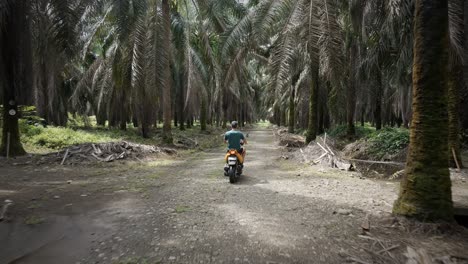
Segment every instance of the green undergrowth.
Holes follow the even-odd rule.
[[[365,126],[355,126],[356,135],[355,133],[355,135],[358,139],[371,136],[371,135],[376,133],[376,129],[368,124],[365,124]],[[339,125],[327,131],[328,132],[326,133],[335,138],[339,138],[339,139],[348,137],[347,136],[347,125]]]
[[[114,129],[108,129],[96,127],[86,128],[75,128],[55,127],[49,126],[45,127],[26,124],[28,123],[22,120],[21,119],[20,124],[21,140],[28,152],[43,152],[59,150],[69,146],[86,143],[101,143],[125,140],[145,144],[151,143],[151,140],[141,138],[136,129],[129,129],[125,131]]]
[[[38,225],[44,222],[44,218],[34,215],[30,216],[29,216],[24,219],[24,223],[27,225],[32,225],[30,226],[37,225]]]
[[[374,156],[381,159],[386,155],[393,155],[397,154],[402,150],[406,148],[409,144],[409,130],[402,128],[392,128],[388,127],[383,129],[372,134],[368,137],[371,144],[369,149],[369,153]]]
[[[377,130],[369,125],[367,124],[364,126],[356,126],[356,137],[351,141],[346,137],[347,125],[342,125],[338,126],[328,131],[329,135],[340,140],[345,140],[347,144],[357,141],[362,143],[365,142],[367,146],[366,148],[366,156],[371,159],[380,160],[388,156],[397,155],[409,145],[409,129],[392,127],[385,127],[380,130]]]
[[[150,138],[143,138],[140,133],[139,129],[134,127],[129,124],[127,130],[113,129],[97,126],[93,117],[87,121],[89,126],[85,126],[85,123],[82,118],[75,118],[69,117],[69,127],[43,126],[25,119],[21,119],[19,123],[22,143],[28,153],[41,154],[57,151],[73,145],[88,143],[101,143],[123,141],[127,141],[140,144],[157,145],[164,145],[162,141],[162,132],[160,127],[153,129]],[[199,125],[192,128],[181,131],[174,126],[172,131],[175,145],[184,146],[188,149],[194,149],[198,150],[219,147],[223,144],[222,138],[223,130],[219,128],[208,127],[207,131],[201,131]]]

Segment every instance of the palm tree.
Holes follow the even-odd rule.
[[[171,144],[173,141],[171,129],[172,117],[172,111],[171,88],[172,83],[171,80],[171,63],[170,52],[166,52],[160,60],[162,61],[163,70],[162,85],[163,85],[162,90],[163,116],[164,119],[163,134],[164,141]],[[169,2],[169,0],[162,0],[162,42],[164,47],[170,50],[171,44],[171,12]]]
[[[78,51],[79,29],[74,25],[79,24],[79,19],[85,10],[86,2],[73,3],[74,1],[65,0],[61,1],[53,0],[36,0],[31,2],[33,53],[34,80],[35,98],[38,114],[42,117],[49,123],[60,126],[65,126],[68,119],[68,106],[67,101],[70,95],[71,88],[76,72],[72,62]]]
[[[428,0],[419,0],[415,2],[414,51],[413,78],[413,116],[410,134],[410,144],[405,175],[402,181],[399,197],[394,206],[393,213],[428,220],[451,220],[453,216],[453,209],[451,197],[451,184],[448,166],[448,134],[446,129],[448,125],[447,102],[448,58],[449,41],[448,22],[448,5],[447,0],[432,1]],[[434,39],[441,40],[434,43]]]
[[[297,101],[298,94],[306,93],[309,102],[308,127],[309,125],[308,140],[313,140],[317,134],[318,114],[318,104],[316,99],[318,95],[320,75],[329,80],[336,80],[340,74],[338,70],[341,60],[341,52],[342,44],[337,15],[337,5],[332,1],[289,0],[285,1],[268,0],[257,2],[231,31],[225,42],[223,50],[230,50],[234,47],[253,45],[249,48],[258,52],[259,48],[266,48],[266,55],[268,59],[269,74],[272,80],[268,86],[265,105],[273,109],[274,119],[283,124],[286,109],[289,109],[289,130],[293,131],[296,124],[297,104],[307,102],[303,100]],[[334,86],[340,82],[333,81]]]
[[[127,124],[131,118],[135,126],[139,126],[143,137],[149,137],[150,129],[155,122],[158,105],[153,102],[158,101],[159,90],[161,86],[162,67],[157,59],[163,53],[171,52],[161,48],[162,44],[160,30],[161,25],[158,10],[157,0],[139,0],[137,1],[105,1],[98,12],[88,16],[83,29],[85,33],[83,53],[83,63],[86,68],[71,97],[72,107],[82,115],[96,114],[98,123],[104,125],[107,119],[110,127],[118,126],[123,130],[127,129]],[[87,104],[92,106],[90,112]]]
[[[28,102],[32,80],[32,65],[29,4],[25,1],[18,1],[2,0],[0,3],[0,80],[1,96],[3,104],[3,118],[2,141],[0,147],[0,155],[18,156],[26,153],[20,141],[20,136],[18,124],[18,104],[23,104]]]

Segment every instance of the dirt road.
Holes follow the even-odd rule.
[[[434,246],[426,241],[429,237],[424,233],[410,233],[403,227],[392,222],[392,218],[388,217],[398,187],[397,183],[360,179],[357,175],[329,170],[318,170],[281,158],[281,153],[270,130],[249,131],[249,143],[244,174],[239,183],[232,185],[223,174],[223,148],[195,154],[187,160],[172,160],[160,163],[95,169],[77,168],[48,172],[49,176],[35,177],[35,189],[39,183],[49,187],[56,183],[73,178],[73,184],[60,188],[55,188],[45,194],[50,199],[42,199],[42,210],[31,209],[44,219],[42,223],[29,226],[18,220],[0,224],[0,263],[296,263],[342,263],[353,260],[371,263],[396,263],[404,261],[402,253],[408,244],[417,248],[424,243],[435,257],[463,252],[463,248],[467,248],[468,240],[452,235],[431,236]],[[38,192],[27,192],[20,179],[17,183],[10,183],[0,190],[0,198],[18,200],[16,207],[26,207],[32,203],[30,198]],[[366,236],[377,239],[387,246],[398,245],[392,255],[386,253],[378,243],[361,236],[361,225],[366,216],[372,221],[371,233]],[[8,168],[0,169],[10,180],[19,172]],[[26,209],[16,209],[19,215],[28,216]],[[74,182],[84,181],[80,187]],[[32,174],[23,177],[29,180]],[[21,200],[21,195],[29,198]]]

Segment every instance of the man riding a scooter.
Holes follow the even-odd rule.
[[[243,133],[238,130],[238,122],[234,120],[231,124],[231,130],[225,133],[224,138],[226,144],[227,142],[228,146],[228,151],[231,150],[236,150],[239,155],[237,155],[239,160],[242,165],[243,163],[245,158],[246,152],[244,148],[241,146],[246,145],[247,145],[247,141]],[[227,167],[225,167],[226,171]]]

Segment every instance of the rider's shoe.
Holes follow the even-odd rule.
[[[227,165],[225,165],[224,170],[224,176],[228,176],[229,166]]]

